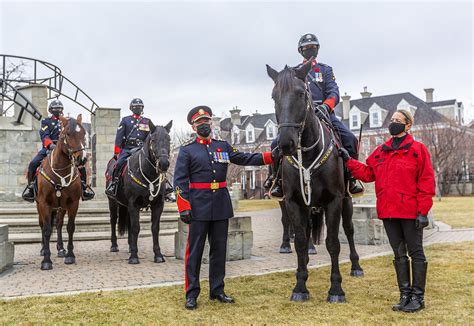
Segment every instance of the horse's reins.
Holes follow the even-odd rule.
[[[152,181],[148,179],[148,178],[143,171],[142,166],[142,158],[141,160],[142,153],[145,154],[143,146],[139,153],[139,171],[143,178],[148,182],[148,186],[135,177],[129,168],[129,174],[132,179],[138,184],[143,187],[148,189],[150,194],[149,199],[151,201],[160,193],[161,187],[164,180],[166,179],[165,172],[159,168],[159,162],[153,150],[153,142],[150,138],[150,147],[149,151],[155,162],[154,165],[146,156],[145,158],[148,163],[155,168],[155,170],[158,175],[156,179]],[[169,155],[162,154],[157,157],[169,157]],[[158,187],[155,192],[155,184],[158,183]],[[127,160],[129,165],[130,156]]]
[[[314,110],[312,103],[311,95],[305,82],[305,95],[307,103],[305,113],[305,117],[301,123],[286,122],[279,124],[278,128],[291,127],[299,128],[298,133],[297,158],[292,155],[292,159],[296,162],[297,167],[299,171],[300,186],[303,199],[306,205],[310,207],[311,199],[311,194],[312,190],[311,185],[311,176],[312,172],[324,164],[331,153],[334,146],[331,142],[331,144],[326,151],[324,151],[325,145],[325,138],[324,131],[322,127],[321,120],[317,119],[319,123],[319,130],[320,130],[318,138],[315,143],[308,147],[301,146],[301,142],[302,134],[304,130],[307,117],[309,112]],[[308,168],[303,167],[303,162],[302,153],[310,151],[319,143],[322,138],[322,150]],[[319,159],[325,154],[321,161]]]

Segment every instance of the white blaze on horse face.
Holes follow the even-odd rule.
[[[81,130],[79,125],[76,125],[75,131],[78,132],[82,131]]]

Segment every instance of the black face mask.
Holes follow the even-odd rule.
[[[196,127],[197,133],[198,135],[205,138],[209,136],[211,132],[211,128],[210,124],[206,123],[204,123]]]
[[[399,134],[405,131],[405,127],[406,125],[402,123],[392,122],[391,121],[388,128],[391,135],[394,136]]]
[[[141,115],[143,111],[143,108],[139,107],[132,107],[131,110],[135,115]]]
[[[49,112],[51,112],[51,114],[57,118],[59,118],[62,113],[62,110],[60,109],[53,109]]]
[[[311,59],[311,57],[312,57],[316,58],[318,53],[318,48],[309,48],[307,49],[303,49],[301,53],[303,57],[307,60]]]

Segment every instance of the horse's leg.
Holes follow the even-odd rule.
[[[282,244],[281,244],[279,252],[282,253],[290,253],[292,252],[290,242],[290,220],[288,215],[286,211],[285,203],[283,202],[279,202],[280,206],[282,215],[281,219],[283,227],[283,231]]]
[[[64,218],[66,211],[61,209],[56,214],[57,223],[56,221],[57,237],[57,252],[58,250],[57,256],[63,258],[66,256],[66,250],[64,249],[62,233],[62,229],[64,222]]]
[[[286,201],[286,206],[288,213],[291,217],[295,232],[295,249],[297,253],[298,267],[296,275],[296,284],[293,290],[291,298],[292,301],[304,301],[309,300],[309,292],[306,286],[308,275],[307,265],[309,261],[308,250],[308,239],[309,213],[308,209],[290,201]]]
[[[342,278],[339,268],[339,261],[338,261],[340,250],[340,244],[338,236],[342,207],[342,198],[336,196],[325,208],[327,231],[326,246],[331,258],[331,274],[330,278],[331,282],[331,286],[328,293],[327,302],[345,302],[345,294],[341,286]]]
[[[360,277],[364,276],[364,272],[359,264],[359,256],[356,250],[354,242],[354,229],[352,220],[353,210],[352,198],[350,196],[346,196],[343,200],[342,213],[342,222],[344,231],[348,241],[350,250],[351,269],[350,276]]]
[[[128,209],[130,225],[129,233],[130,243],[130,255],[128,263],[131,264],[139,264],[138,251],[138,247],[137,243],[140,230],[139,213],[139,208],[133,206],[129,203]]]
[[[118,216],[118,205],[114,200],[108,199],[109,205],[110,218],[111,228],[111,246],[110,251],[113,252],[117,252],[119,251],[117,242],[116,229],[117,222]]]
[[[310,217],[308,220],[309,221],[308,236],[308,254],[311,255],[316,255],[317,253],[316,248],[315,248],[311,234],[311,230],[312,220]],[[313,214],[312,209],[311,207],[310,210],[311,214]]]
[[[75,229],[75,219],[78,209],[79,204],[79,200],[75,201],[73,201],[70,205],[67,210],[68,218],[67,230],[68,234],[68,238],[67,253],[64,262],[66,264],[73,264],[76,262],[74,252],[73,236]]]
[[[161,252],[159,243],[159,239],[160,219],[163,211],[164,205],[164,199],[159,201],[152,207],[151,212],[152,226],[151,224],[153,241],[154,261],[155,263],[159,263],[166,262]]]
[[[40,228],[42,235],[41,243],[40,256],[44,256],[44,245],[43,228],[43,222],[41,218],[39,218],[39,222]]]
[[[52,217],[52,209],[46,203],[38,204],[38,210],[40,217],[41,222],[42,220],[42,228],[43,250],[43,259],[41,263],[41,270],[52,270],[53,266],[50,256],[51,256],[50,245],[50,239],[52,231],[51,221]]]

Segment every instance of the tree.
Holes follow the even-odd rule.
[[[7,86],[3,81],[11,82],[20,81],[25,77],[25,69],[27,66],[23,60],[18,63],[14,63],[10,62],[6,67],[2,65],[0,69],[0,85],[1,89],[0,100],[0,116],[5,116],[10,108],[13,106],[13,103],[6,104],[9,102],[8,97],[13,97],[13,92]]]

